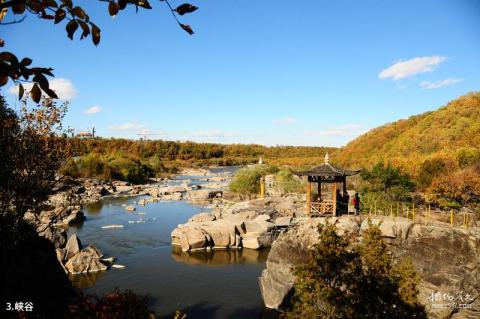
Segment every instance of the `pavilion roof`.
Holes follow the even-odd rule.
[[[361,170],[349,170],[337,167],[329,163],[329,157],[327,152],[325,158],[325,162],[322,164],[311,169],[295,173],[296,175],[301,176],[350,176],[355,175],[361,172]]]

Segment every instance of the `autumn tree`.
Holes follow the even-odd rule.
[[[58,136],[63,132],[61,123],[66,111],[67,105],[57,106],[56,102],[50,99],[44,99],[40,105],[33,107],[27,107],[26,101],[18,114],[9,108],[2,96],[0,96],[0,154],[0,215],[7,217],[11,216],[14,225],[21,221],[26,211],[34,209],[44,200],[51,190],[55,181],[55,176],[58,170],[65,162],[69,155],[66,140]]]

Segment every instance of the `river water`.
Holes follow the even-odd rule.
[[[206,210],[205,207],[193,205],[184,201],[178,201],[151,203],[144,207],[137,205],[137,211],[130,213],[125,210],[125,205],[131,205],[142,197],[109,198],[84,208],[87,219],[81,227],[71,227],[68,234],[77,233],[84,246],[94,243],[104,255],[118,257],[117,264],[125,265],[126,269],[111,269],[110,271],[70,277],[75,285],[88,293],[102,294],[115,288],[130,289],[141,294],[150,294],[152,302],[151,308],[162,318],[171,318],[176,309],[187,313],[189,319],[196,318],[267,318],[275,315],[264,310],[258,284],[258,278],[265,267],[268,250],[225,250],[209,252],[183,253],[171,246],[170,233],[180,223],[184,223],[193,215]],[[100,227],[113,224],[123,225],[123,228],[104,229]]]

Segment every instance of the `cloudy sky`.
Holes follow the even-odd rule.
[[[204,0],[197,2],[201,9],[181,20],[193,27],[196,34],[190,37],[178,27],[163,2],[152,2],[153,10],[136,12],[131,8],[113,19],[108,16],[106,4],[96,1],[79,1],[102,30],[102,41],[97,48],[89,40],[68,40],[63,24],[58,25],[29,16],[23,23],[1,28],[1,35],[6,41],[5,49],[34,59],[34,65],[54,67],[56,76],[51,85],[63,99],[70,101],[66,124],[78,131],[89,130],[94,124],[99,135],[138,138],[138,134],[151,134],[148,138],[234,143],[258,143],[268,145],[319,145],[340,146],[373,127],[439,107],[454,98],[480,88],[480,0],[398,0],[394,1],[362,0],[312,0],[290,1]],[[4,91],[11,106],[17,106],[11,82]],[[175,6],[181,2],[172,0]]]

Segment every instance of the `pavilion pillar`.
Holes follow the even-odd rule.
[[[312,186],[310,181],[309,180],[307,184],[306,201],[306,214],[309,218],[311,215],[311,194]]]
[[[319,181],[318,184],[318,189],[317,187],[318,193],[318,201],[321,202],[322,200],[321,185],[321,181]]]
[[[335,180],[332,185],[332,189],[333,207],[333,216],[336,216],[337,202],[337,193],[336,195],[337,187]]]
[[[343,180],[343,194],[345,195],[347,193],[347,189],[346,178],[344,175]]]

